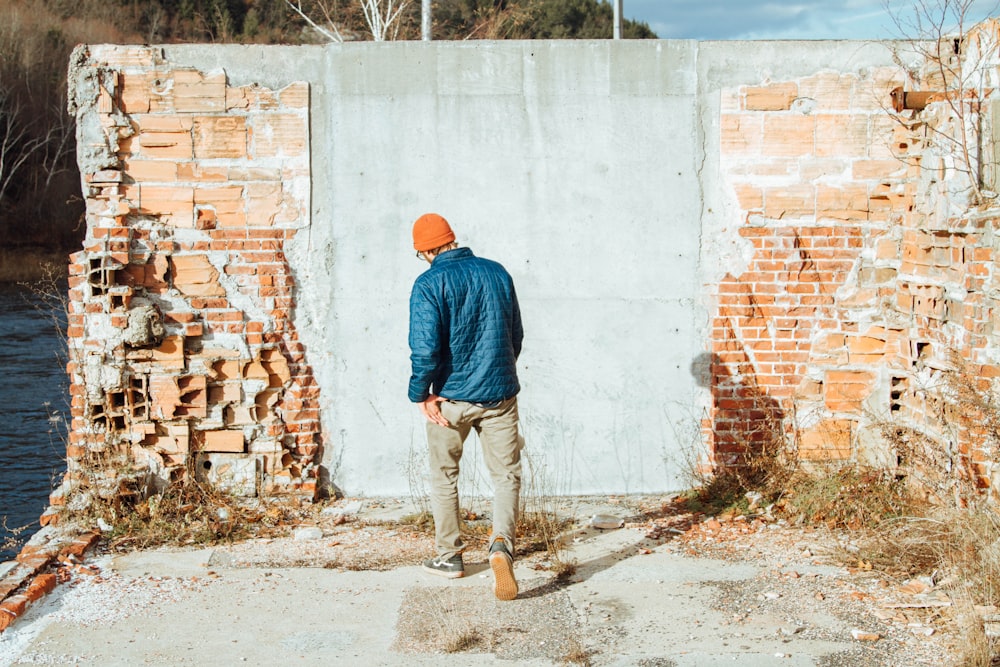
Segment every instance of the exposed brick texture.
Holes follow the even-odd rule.
[[[997,331],[996,209],[969,206],[968,172],[954,152],[955,104],[964,108],[969,127],[991,127],[977,94],[931,94],[926,109],[893,112],[890,90],[913,83],[896,67],[822,72],[792,80],[755,82],[720,92],[719,165],[730,239],[711,239],[717,247],[739,247],[723,264],[729,272],[704,288],[712,302],[708,368],[712,405],[702,425],[718,466],[778,438],[790,437],[806,461],[855,461],[866,455],[890,461],[895,453],[887,442],[879,454],[874,421],[891,418],[940,444],[962,475],[984,489],[993,486],[995,456],[982,429],[959,423],[939,380],[960,360],[989,390],[1000,373]],[[243,493],[287,491],[315,494],[322,446],[317,385],[294,327],[295,286],[284,245],[309,225],[309,88],[298,82],[279,90],[230,85],[223,71],[202,72],[165,63],[156,48],[100,47],[88,54],[102,135],[80,146],[87,156],[111,151],[84,173],[88,231],[83,249],[72,257],[69,319],[72,426],[67,449],[68,473],[51,504],[72,504],[81,492],[111,497],[194,473]],[[917,81],[926,92],[942,87],[930,62]],[[115,462],[132,465],[133,477],[110,474]],[[992,82],[974,89],[993,96]],[[980,28],[996,37],[997,23]],[[975,34],[963,47],[978,48]]]
[[[69,326],[72,421],[66,480],[52,496],[52,505],[82,503],[96,494],[106,498],[156,487],[192,474],[242,494],[293,492],[312,497],[316,492],[321,442],[317,386],[293,324],[295,282],[284,252],[285,243],[309,224],[309,159],[308,84],[294,83],[276,92],[256,86],[231,87],[223,71],[207,73],[167,64],[153,47],[93,47],[85,64],[102,84],[97,107],[110,151],[103,168],[82,173],[87,206],[87,234],[83,249],[72,257]]]
[[[905,83],[901,72],[885,68],[855,73],[827,73],[724,92],[720,132],[722,173],[741,223],[736,231],[750,250],[746,264],[709,287],[716,304],[711,335],[713,406],[702,427],[721,466],[774,428],[795,439],[801,459],[809,461],[853,461],[859,459],[858,436],[866,428],[872,442],[875,421],[889,419],[919,431],[952,456],[958,473],[985,489],[998,472],[985,435],[949,417],[950,401],[943,394],[940,375],[961,363],[981,378],[980,389],[990,390],[999,373],[1000,341],[994,331],[998,316],[995,240],[1000,217],[995,211],[967,206],[968,175],[929,156],[942,154],[925,124],[932,123],[938,133],[954,132],[953,113],[945,101],[921,111],[891,112],[889,90]],[[973,125],[980,106],[971,95],[965,109]],[[898,453],[884,443],[888,460]],[[985,30],[997,32],[997,23],[987,23]]]

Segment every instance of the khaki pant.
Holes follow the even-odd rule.
[[[492,408],[484,408],[472,403],[447,400],[441,403],[441,412],[451,425],[447,428],[428,422],[427,431],[431,476],[431,497],[436,536],[436,547],[439,557],[448,558],[462,551],[464,547],[460,532],[461,523],[457,483],[464,442],[472,428],[476,430],[482,445],[484,457],[494,488],[492,542],[498,537],[504,537],[513,553],[521,479],[521,467],[520,454],[522,443],[518,430],[517,397],[513,397]]]

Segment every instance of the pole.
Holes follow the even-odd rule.
[[[423,41],[431,41],[432,35],[431,0],[422,0],[421,23],[421,32]]]
[[[622,6],[623,0],[611,0],[613,5],[613,38],[619,41],[622,37]]]

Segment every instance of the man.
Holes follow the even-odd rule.
[[[431,264],[416,280],[411,293],[409,338],[412,368],[408,395],[426,417],[437,557],[423,563],[424,570],[450,578],[464,577],[463,548],[457,483],[463,444],[471,429],[478,433],[494,487],[493,524],[489,546],[489,561],[494,577],[495,597],[511,601],[519,592],[512,567],[521,475],[517,396],[520,388],[515,366],[523,338],[519,307],[511,277],[500,264],[475,256],[469,248],[459,248],[449,223],[441,216],[430,212],[417,219],[413,226],[413,241],[418,257]]]

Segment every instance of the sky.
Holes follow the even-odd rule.
[[[968,5],[967,15],[973,23],[986,17],[1000,15],[999,0],[622,0],[624,18],[646,22],[661,39],[729,40],[752,39],[884,39],[920,37],[913,28],[916,8],[922,6],[940,15],[940,6]],[[893,15],[908,27],[904,33],[894,24]],[[952,15],[945,22],[954,23]]]

